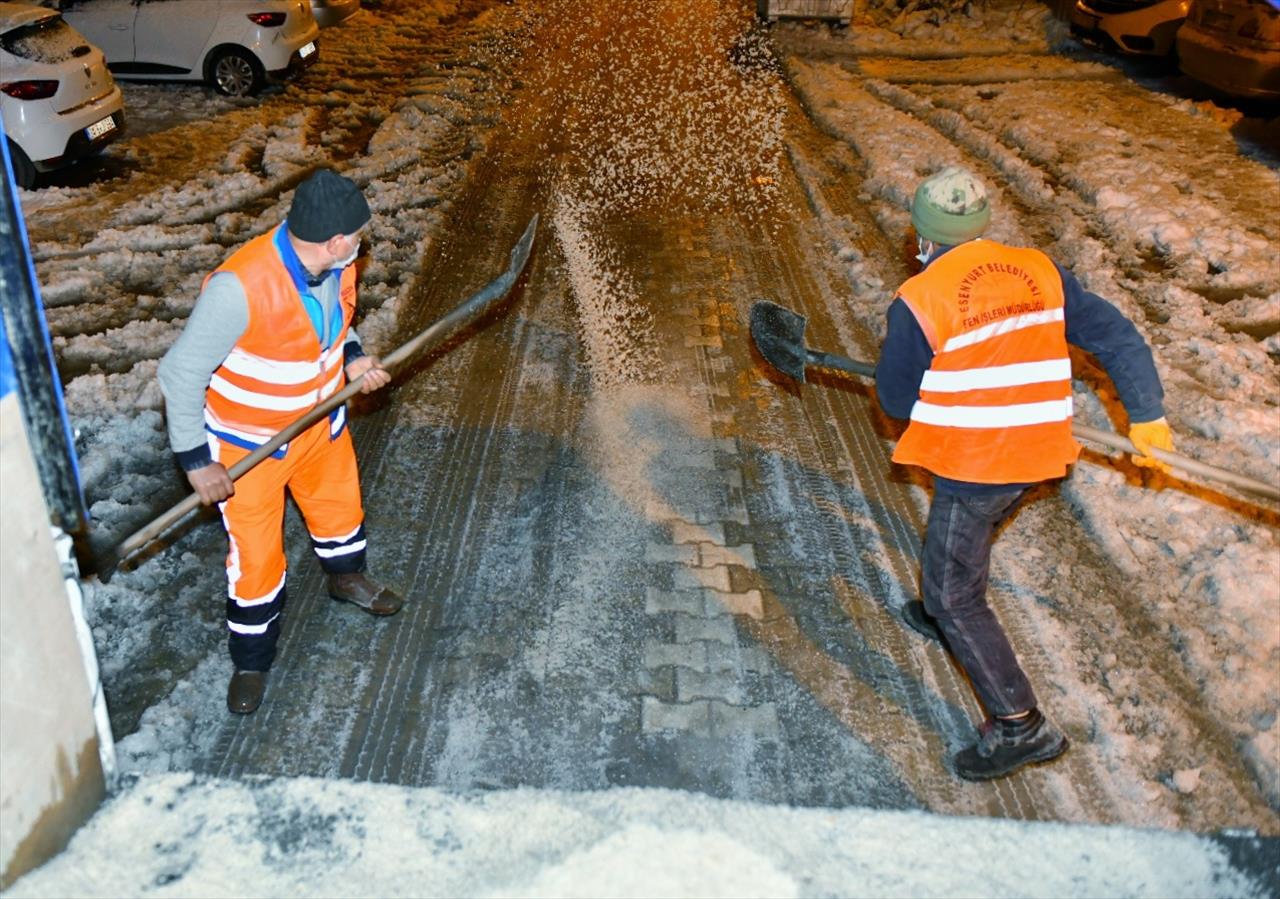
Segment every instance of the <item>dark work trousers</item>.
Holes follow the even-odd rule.
[[[968,495],[935,491],[929,515],[923,553],[922,576],[924,609],[935,619],[947,639],[951,651],[968,676],[988,714],[1004,716],[1014,715],[1036,707],[1036,698],[1000,624],[986,600],[992,544],[996,529],[1016,508],[1026,489],[1017,488],[992,494]]]

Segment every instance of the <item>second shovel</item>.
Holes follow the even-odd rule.
[[[875,378],[874,366],[842,356],[810,349],[804,346],[804,334],[807,321],[805,317],[773,302],[760,300],[751,307],[749,327],[753,342],[763,357],[773,368],[799,383],[805,383],[805,367],[812,367],[845,372]]]

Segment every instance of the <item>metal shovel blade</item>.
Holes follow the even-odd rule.
[[[762,300],[753,305],[750,312],[749,330],[754,343],[763,358],[775,369],[792,379],[801,383],[805,383],[805,368],[808,357],[804,344],[806,318],[773,302]]]

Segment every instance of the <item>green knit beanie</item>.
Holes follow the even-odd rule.
[[[985,187],[972,172],[957,166],[949,166],[922,182],[915,193],[911,209],[912,222],[918,236],[942,245],[955,245],[980,236],[985,230],[990,220],[990,208]]]

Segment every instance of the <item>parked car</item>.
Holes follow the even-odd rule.
[[[1077,0],[1068,15],[1072,34],[1083,43],[1122,53],[1164,57],[1174,52],[1177,33],[1188,16],[1191,0]]]
[[[315,62],[318,56],[317,38],[320,31],[307,0],[75,0],[47,0],[56,4],[66,20],[102,49],[112,72],[120,79],[159,79],[206,82],[221,93],[232,96],[249,96],[258,93],[267,82],[291,77]]]
[[[1177,47],[1181,69],[1186,75],[1233,96],[1271,100],[1280,99],[1280,11],[1264,0],[1196,0],[1187,22],[1178,34]]]
[[[357,12],[361,7],[360,0],[310,0],[311,9],[314,17],[321,28],[330,27],[339,24]]]
[[[777,22],[779,18],[796,18],[834,21],[839,26],[849,26],[854,10],[854,0],[756,0],[757,16],[771,24]]]
[[[121,135],[124,126],[123,97],[106,65],[102,52],[64,21],[56,11],[27,4],[0,2],[0,116],[16,183],[25,189],[33,187],[38,173],[55,169],[93,154]]]

